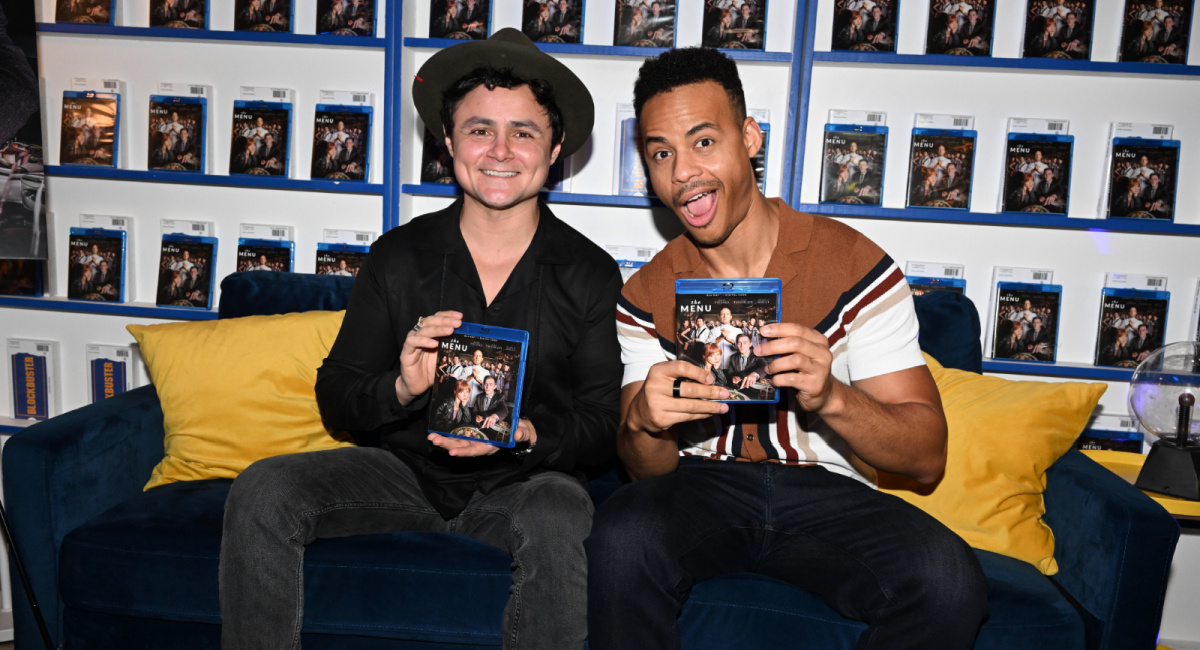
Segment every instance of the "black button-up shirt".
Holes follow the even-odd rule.
[[[599,247],[556,217],[540,202],[540,220],[530,245],[489,306],[471,255],[459,227],[462,199],[447,209],[420,217],[385,234],[374,244],[355,281],[342,328],[318,375],[315,392],[324,422],[332,430],[350,431],[361,444],[381,444],[395,453],[415,470],[426,498],[446,519],[461,513],[476,490],[483,493],[548,469],[579,475],[583,466],[601,465],[614,459],[622,364],[612,319],[622,282],[616,262]],[[530,337],[520,416],[533,422],[538,437],[534,450],[521,458],[506,450],[478,458],[453,458],[427,440],[428,393],[401,407],[395,392],[401,346],[418,318],[443,310],[463,312],[463,321],[526,330]]]

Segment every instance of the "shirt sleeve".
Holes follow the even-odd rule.
[[[644,381],[651,366],[662,361],[674,359],[674,355],[667,352],[661,344],[659,334],[655,328],[652,314],[639,307],[636,301],[645,301],[644,297],[637,295],[641,279],[636,273],[625,286],[617,303],[616,316],[616,324],[624,371],[622,387],[634,382]]]
[[[854,248],[861,268],[871,268],[870,274],[874,277],[863,290],[853,318],[847,325],[847,348],[849,377],[852,382],[908,369],[925,364],[917,339],[919,325],[911,292],[902,272],[893,260],[869,239],[862,237]]]

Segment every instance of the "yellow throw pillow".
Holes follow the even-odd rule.
[[[944,478],[934,486],[923,486],[902,477],[880,473],[880,489],[912,503],[948,526],[974,547],[1027,561],[1048,576],[1059,571],[1054,556],[1054,535],[1044,521],[1045,471],[1068,451],[1088,421],[1107,385],[1098,383],[1010,381],[941,366],[927,354],[926,358],[939,390],[949,428],[948,454]]]
[[[323,427],[315,396],[316,369],[322,364],[340,329],[344,312],[316,311],[291,314],[127,327],[137,341],[160,400],[164,415],[165,457],[154,469],[146,489],[173,482],[235,477],[254,461],[275,455],[336,448],[352,444]]]

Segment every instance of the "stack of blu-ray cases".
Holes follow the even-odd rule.
[[[149,130],[147,164],[148,169],[155,170],[205,173],[207,101],[204,97],[151,95],[149,105]]]
[[[779,402],[779,392],[766,368],[773,358],[760,358],[755,352],[759,344],[766,341],[761,334],[762,327],[779,321],[781,314],[782,282],[777,278],[737,279],[682,279],[676,281],[676,358],[705,369],[714,377],[713,385],[726,389],[729,394],[728,402],[775,403]]]
[[[431,389],[428,428],[433,433],[467,439],[508,448],[516,446],[515,435],[519,421],[529,336],[527,331],[468,323],[463,323],[454,333],[439,340],[434,384]]]
[[[96,228],[70,228],[67,275],[68,281],[67,297],[71,299],[110,302],[126,302],[126,259],[127,233],[123,230]]]

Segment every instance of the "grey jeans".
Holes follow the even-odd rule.
[[[412,470],[392,453],[383,449],[355,447],[274,457],[255,462],[235,480],[226,503],[219,573],[223,650],[299,648],[303,614],[303,569],[305,545],[317,539],[383,532],[423,530],[463,534],[507,552],[513,556],[513,583],[501,623],[505,650],[582,649],[587,635],[586,613],[587,567],[583,544],[590,531],[593,506],[586,489],[574,478],[558,472],[545,472],[486,494],[475,493],[464,512],[447,522],[426,502]]]

